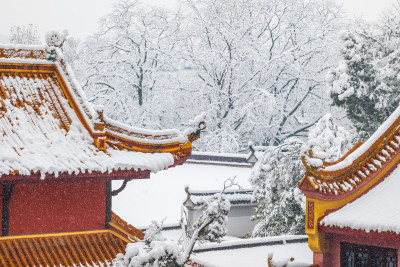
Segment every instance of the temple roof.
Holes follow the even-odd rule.
[[[400,169],[398,166],[390,175],[364,195],[354,201],[349,203],[343,207],[325,216],[320,223],[320,225],[332,227],[347,228],[355,230],[362,230],[368,232],[372,231],[383,232],[390,232],[400,234],[400,211],[398,208],[398,203],[400,203],[400,178]]]
[[[249,189],[228,189],[223,192],[225,198],[234,206],[251,205],[255,205],[255,201],[253,197],[253,190]],[[187,199],[183,203],[186,207],[197,208],[201,208],[206,202],[208,198],[212,197],[212,196],[221,192],[220,190],[209,190],[195,191],[188,188],[190,187],[186,187],[185,190],[187,195]]]
[[[63,61],[61,50],[53,47],[0,45],[0,146],[2,151],[0,155],[0,178],[5,179],[12,179],[16,176],[46,177],[73,176],[108,173],[119,173],[121,177],[127,172],[131,177],[136,176],[146,177],[150,171],[155,172],[183,162],[190,156],[192,142],[199,137],[200,131],[205,127],[204,114],[195,118],[184,131],[173,130],[150,130],[137,128],[112,120],[103,114],[103,107],[94,105],[88,102],[70,67]]]
[[[111,229],[69,233],[61,233],[34,235],[14,236],[0,237],[0,266],[16,266],[20,267],[31,266],[83,266],[87,267],[98,266],[111,266],[112,261],[118,253],[125,253],[125,249],[127,244],[139,239],[143,239],[144,233],[130,225],[113,213],[112,216]]]
[[[103,266],[111,266],[111,263],[118,253],[124,253],[126,245],[129,241],[109,230],[101,230],[99,231],[60,234],[30,236],[25,236],[8,238],[0,237],[0,260],[1,266],[16,266],[20,267],[31,266]]]
[[[324,162],[321,167],[313,167],[311,160],[303,156],[303,162],[306,167],[306,172],[304,177],[300,182],[298,187],[308,196],[314,196],[318,198],[344,197],[361,188],[368,184],[372,180],[385,169],[386,173],[399,159],[395,157],[400,153],[400,106],[393,113],[369,139],[365,142],[360,142],[353,147],[347,154],[337,161],[333,162]],[[384,179],[382,174],[380,178]]]

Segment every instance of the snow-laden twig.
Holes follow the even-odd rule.
[[[183,240],[177,243],[165,240],[161,233],[162,227],[162,223],[153,222],[146,232],[145,239],[136,243],[128,244],[125,255],[119,254],[113,263],[115,267],[138,266],[166,266],[183,267],[190,258],[197,240],[202,240],[219,241],[227,232],[226,224],[227,220],[227,215],[230,209],[230,202],[225,198],[224,193],[227,189],[233,186],[238,186],[235,180],[235,177],[231,177],[224,182],[223,190],[207,199],[203,207],[204,210],[202,214],[192,226],[188,225],[182,226],[184,233]],[[187,220],[187,214],[182,209],[183,218],[180,223],[184,224]]]

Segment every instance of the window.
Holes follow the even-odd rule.
[[[341,243],[341,266],[344,267],[397,267],[397,249],[386,248],[380,247],[360,245],[348,243]]]

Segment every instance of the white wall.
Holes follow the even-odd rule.
[[[228,214],[228,222],[227,226],[228,230],[227,236],[243,237],[247,234],[251,235],[252,231],[254,227],[259,221],[251,221],[250,219],[253,214],[254,216],[254,209],[257,205],[241,206],[234,206],[232,205],[229,213]],[[202,211],[197,209],[188,209],[188,219],[190,223],[195,222],[199,217]]]

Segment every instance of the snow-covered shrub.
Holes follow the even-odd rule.
[[[381,83],[379,79],[374,60],[374,48],[370,41],[355,33],[347,33],[342,36],[343,47],[341,51],[342,59],[336,68],[328,74],[326,78],[328,91],[330,92],[333,104],[346,109],[347,113],[347,117],[351,120],[358,131],[362,131],[361,136],[368,137],[382,122],[387,114],[378,112],[377,107],[377,103],[379,94],[379,90]]]
[[[177,263],[180,259],[180,253],[177,246],[174,242],[168,241],[161,235],[162,224],[155,222],[153,222],[145,233],[144,241],[140,241],[135,243],[129,243],[127,246],[125,255],[118,254],[116,259],[113,262],[113,266],[118,267],[141,267],[146,266],[173,267],[182,266]]]
[[[369,26],[361,25],[351,32],[343,33],[342,40],[341,58],[337,67],[328,74],[326,78],[328,90],[330,93],[334,105],[345,108],[347,116],[352,122],[362,138],[368,138],[398,106],[400,102],[400,93],[398,87],[400,80],[400,37],[398,27],[400,21],[398,18],[399,3],[398,1],[392,9],[398,11],[386,13],[380,23]]]
[[[297,185],[304,174],[304,167],[301,161],[301,149],[303,142],[298,139],[291,139],[276,147],[271,147],[264,153],[262,158],[254,165],[250,178],[250,182],[254,190],[254,197],[262,203],[256,209],[256,214],[253,219],[262,220],[256,226],[252,234],[254,236],[265,236],[287,234],[304,234],[304,223],[305,199],[301,192],[297,189]]]
[[[202,230],[198,232],[198,236],[197,240],[219,241],[222,237],[226,235],[227,231],[226,225],[228,220],[227,216],[230,209],[230,203],[225,197],[222,193],[218,193],[206,200],[206,204],[202,207],[203,213],[194,224],[192,228],[194,228],[187,234],[192,237],[198,228]]]
[[[353,135],[343,127],[334,124],[332,116],[330,113],[326,113],[317,123],[314,128],[310,130],[307,143],[305,147],[303,147],[303,152],[307,153],[311,152],[306,150],[311,150],[313,155],[307,155],[310,157],[320,159],[320,165],[314,167],[319,167],[323,161],[331,162],[337,160],[349,150],[352,146]]]
[[[353,136],[342,127],[336,126],[330,114],[326,114],[316,123],[315,127],[310,130],[307,142],[297,139],[289,139],[278,146],[270,147],[264,152],[263,157],[254,165],[250,178],[250,182],[254,190],[254,197],[261,203],[256,209],[256,214],[253,219],[262,220],[256,226],[253,232],[253,236],[263,236],[287,234],[300,234],[304,233],[305,214],[305,198],[301,191],[297,188],[298,183],[304,175],[305,169],[300,159],[305,153],[309,164],[318,167],[322,165],[324,161],[333,161],[338,159],[350,149]]]
[[[227,231],[226,225],[227,217],[230,207],[230,202],[224,197],[223,192],[214,195],[207,200],[202,214],[192,227],[190,231],[184,233],[184,239],[182,243],[177,243],[167,240],[163,237],[161,232],[162,228],[162,223],[153,222],[145,233],[145,240],[132,243],[127,245],[125,255],[119,254],[113,262],[113,267],[137,267],[141,266],[152,267],[182,267],[189,259],[195,244],[197,240],[206,240],[217,241],[225,235]]]

